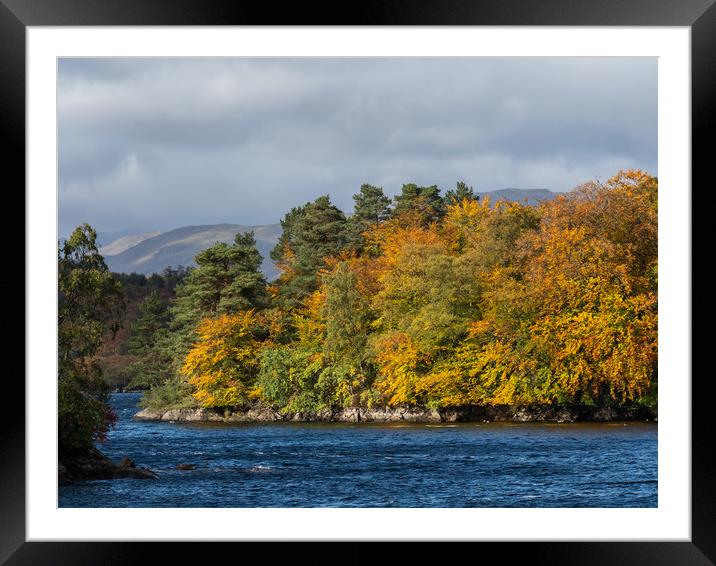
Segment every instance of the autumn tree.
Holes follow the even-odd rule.
[[[641,171],[626,171],[618,174],[603,184],[592,182],[553,202],[544,204],[543,226],[532,242],[534,251],[525,277],[530,290],[528,297],[539,308],[530,331],[535,350],[543,356],[559,397],[583,402],[632,401],[646,394],[656,378],[657,346],[657,180]]]
[[[232,244],[218,243],[198,253],[195,258],[196,266],[187,273],[176,287],[176,296],[169,310],[170,318],[167,330],[159,332],[151,356],[163,364],[168,361],[159,375],[163,377],[158,382],[153,379],[151,388],[143,397],[143,404],[148,407],[167,406],[178,407],[191,406],[193,402],[191,391],[181,371],[191,345],[198,340],[197,327],[202,320],[224,314],[232,314],[254,308],[259,309],[267,305],[269,299],[264,278],[260,270],[262,260],[252,233],[237,233]]]
[[[256,378],[258,366],[257,356],[259,344],[255,337],[257,326],[257,316],[254,310],[248,310],[232,314],[224,314],[202,320],[197,329],[199,339],[192,347],[186,357],[182,370],[190,385],[194,387],[193,396],[204,407],[240,407],[249,401]]]
[[[277,283],[269,287],[271,307],[258,312],[243,310],[258,303],[248,300],[227,306],[247,295],[228,291],[219,260],[221,250],[213,250],[179,290],[193,297],[193,317],[202,320],[183,367],[196,402],[213,407],[239,406],[257,398],[284,412],[314,414],[343,407],[382,404],[433,407],[572,403],[600,405],[655,401],[657,377],[658,278],[657,179],[639,171],[624,171],[603,183],[591,182],[538,206],[480,198],[462,181],[442,199],[437,188],[405,184],[390,215],[382,189],[364,184],[356,198],[355,214],[348,220],[325,196],[290,211],[283,220],[283,233],[273,253],[282,271]]]

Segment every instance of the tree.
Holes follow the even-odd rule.
[[[139,304],[139,313],[136,321],[132,324],[131,333],[127,343],[128,351],[131,355],[140,356],[146,354],[151,348],[154,342],[155,337],[159,330],[167,326],[169,316],[167,302],[160,297],[155,289]]]
[[[194,331],[199,321],[205,317],[234,313],[251,308],[263,308],[268,302],[265,279],[260,270],[262,260],[252,233],[236,234],[233,244],[219,243],[198,253],[195,259],[197,265],[176,288],[177,294],[175,302],[171,309],[172,320],[170,328],[179,338],[178,350],[179,356],[182,360],[187,348],[194,337]]]
[[[331,363],[343,365],[355,369],[364,370],[366,359],[366,348],[371,319],[368,301],[361,294],[358,289],[356,276],[350,268],[349,263],[344,261],[339,263],[333,271],[324,278],[325,294],[326,298],[321,310],[321,314],[325,320],[326,332],[324,343],[324,351]]]
[[[401,194],[394,198],[395,203],[394,214],[399,215],[407,212],[416,211],[420,214],[423,224],[428,224],[439,220],[445,215],[445,209],[444,202],[440,195],[440,191],[436,185],[428,186],[419,186],[413,183],[402,185]]]
[[[391,214],[390,204],[391,200],[384,195],[382,188],[373,186],[368,184],[361,185],[359,193],[353,195],[354,204],[354,213],[348,220],[348,239],[352,247],[358,251],[362,249],[364,243],[362,235],[370,226],[387,220]]]
[[[137,320],[132,324],[130,337],[127,342],[128,353],[138,359],[126,369],[132,377],[130,387],[148,388],[162,383],[171,377],[171,353],[167,349],[169,314],[167,301],[161,298],[157,291],[153,290],[139,306],[139,314]]]
[[[452,189],[446,192],[444,199],[446,205],[454,205],[460,203],[465,200],[479,200],[479,196],[475,194],[473,188],[462,181],[458,181],[455,189]]]
[[[194,388],[193,396],[203,407],[237,407],[247,403],[257,375],[259,344],[254,336],[257,324],[255,311],[249,310],[230,315],[223,314],[213,318],[204,319],[198,326],[199,341],[189,350],[182,370]]]
[[[101,371],[95,359],[105,332],[118,330],[125,310],[125,303],[120,282],[112,276],[97,248],[95,230],[86,223],[77,228],[58,250],[58,439],[60,451],[90,448],[94,441],[103,441],[116,417],[107,403],[107,386],[101,378]]]
[[[198,253],[195,259],[197,266],[189,275],[182,286],[180,297],[188,298],[193,311],[200,315],[235,312],[244,309],[264,306],[266,299],[264,278],[260,271],[262,259],[256,247],[255,238],[251,232],[236,234],[233,244],[219,243]]]
[[[390,209],[391,201],[384,193],[382,188],[367,184],[362,184],[358,193],[353,196],[354,204],[354,213],[353,218],[361,222],[369,225],[383,221],[390,217],[391,211]]]
[[[135,368],[139,371],[148,371],[147,377],[151,378],[151,390],[146,393],[143,401],[146,406],[157,406],[169,399],[173,406],[191,406],[190,389],[182,376],[182,368],[191,345],[199,338],[196,332],[199,324],[204,318],[212,318],[224,314],[236,314],[249,309],[261,309],[268,304],[265,279],[259,270],[262,260],[252,233],[237,233],[232,244],[219,243],[198,253],[195,259],[197,266],[189,271],[180,269],[167,274],[171,280],[182,280],[176,286],[176,297],[169,309],[170,318],[167,330],[161,330],[157,335],[155,344],[145,361],[149,366]]]
[[[343,212],[332,204],[327,194],[301,207],[292,209],[282,221],[283,233],[271,257],[280,257],[279,265],[283,273],[279,280],[279,298],[286,307],[295,307],[318,288],[318,272],[325,267],[325,260],[349,247],[348,223]]]

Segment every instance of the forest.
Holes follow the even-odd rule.
[[[657,179],[642,171],[627,170],[605,181],[591,181],[538,206],[480,198],[462,181],[442,195],[438,187],[407,184],[390,200],[380,187],[364,184],[354,196],[354,214],[346,215],[325,195],[287,212],[281,222],[283,232],[271,255],[281,271],[278,280],[267,282],[259,270],[262,260],[251,233],[239,233],[232,244],[219,243],[197,254],[194,268],[171,270],[141,280],[109,272],[97,248],[93,228],[81,225],[59,249],[59,384],[61,445],[78,446],[103,438],[114,420],[106,403],[108,387],[97,359],[103,344],[118,332],[125,332],[129,364],[121,370],[129,387],[144,390],[143,406],[157,408],[201,407],[237,411],[263,404],[288,415],[351,407],[409,406],[439,408],[479,405],[622,405],[631,403],[657,405],[657,330],[658,312]],[[126,323],[128,293],[133,289],[136,307],[131,326]]]

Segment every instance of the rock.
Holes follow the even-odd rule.
[[[114,463],[98,450],[90,449],[91,450],[78,451],[62,454],[58,466],[58,481],[63,485],[77,481],[103,479],[131,478],[142,479],[156,479],[158,474],[147,468],[138,467],[131,459],[126,457],[118,464]]]
[[[176,467],[177,470],[193,470],[197,467],[193,464],[178,464]]]
[[[134,419],[139,420],[162,420],[164,412],[160,410],[152,409],[145,408],[134,415]]]
[[[578,405],[533,405],[511,406],[507,405],[450,407],[437,410],[412,407],[397,407],[345,408],[334,411],[326,409],[316,412],[282,413],[258,403],[250,407],[236,411],[193,408],[163,410],[145,409],[137,413],[134,418],[140,420],[158,420],[172,422],[278,422],[284,421],[305,422],[400,422],[423,423],[446,422],[575,422],[631,420],[640,420],[651,418],[656,422],[656,410],[636,406],[616,407],[602,407]]]
[[[360,422],[362,419],[361,410],[357,408],[348,408],[344,409],[336,415],[337,420],[348,422]]]

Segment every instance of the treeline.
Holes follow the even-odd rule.
[[[140,273],[112,273],[113,278],[121,284],[126,302],[126,310],[120,327],[115,331],[107,331],[103,338],[97,361],[102,371],[103,379],[111,389],[129,390],[134,389],[144,389],[149,386],[143,382],[141,375],[143,348],[137,349],[137,337],[143,334],[142,323],[137,321],[146,309],[165,313],[174,297],[176,288],[192,269],[184,266],[173,267],[169,266],[160,273],[155,273],[148,276]]]
[[[151,407],[199,406],[237,409],[261,402],[287,412],[307,413],[352,406],[408,405],[442,407],[482,404],[590,404],[655,403],[657,375],[657,180],[641,171],[625,171],[603,183],[591,182],[536,207],[519,203],[482,200],[463,182],[442,196],[437,186],[404,185],[392,202],[379,187],[364,184],[355,198],[354,214],[348,217],[324,196],[288,212],[282,221],[283,232],[272,254],[282,275],[269,285],[259,271],[261,260],[251,233],[237,235],[233,244],[218,244],[196,255],[196,265],[176,287],[176,297],[165,305],[148,296],[132,329],[131,351],[137,358],[135,383],[148,388],[143,403]]]
[[[288,212],[282,221],[283,233],[271,255],[281,269],[278,280],[267,283],[260,271],[261,259],[252,233],[237,234],[232,244],[219,243],[197,254],[193,269],[170,270],[155,276],[110,274],[97,248],[94,229],[82,225],[59,247],[59,414],[60,448],[87,446],[104,436],[115,418],[107,404],[107,389],[98,359],[107,336],[126,331],[126,380],[131,387],[146,389],[143,405],[163,408],[200,406],[236,410],[263,403],[293,414],[357,406],[411,405],[432,408],[490,404],[656,404],[657,366],[657,179],[639,171],[624,171],[604,183],[591,182],[538,206],[481,199],[463,182],[442,196],[436,186],[403,185],[401,193],[391,201],[378,186],[363,185],[355,196],[354,214],[348,217],[324,196]],[[137,312],[121,326],[133,301]]]

